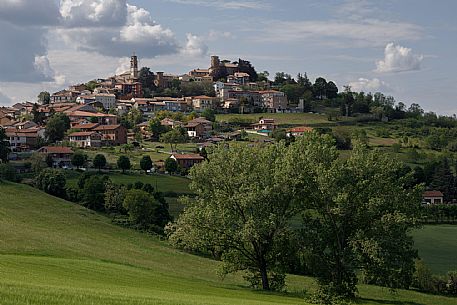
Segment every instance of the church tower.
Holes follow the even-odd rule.
[[[131,78],[136,79],[138,78],[138,61],[137,57],[134,52],[132,56],[131,55],[130,66],[130,72]]]

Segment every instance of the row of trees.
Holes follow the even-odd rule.
[[[369,283],[395,288],[400,287],[407,288],[411,283],[416,252],[413,248],[413,241],[408,232],[418,225],[422,189],[410,184],[411,175],[402,176],[400,163],[376,151],[370,151],[357,145],[348,159],[341,160],[330,136],[312,133],[286,146],[283,142],[267,146],[218,148],[208,156],[209,161],[191,169],[192,182],[190,188],[198,197],[182,199],[187,208],[177,221],[167,229],[170,241],[175,245],[185,249],[212,254],[223,262],[223,273],[243,271],[252,285],[266,290],[282,289],[286,272],[290,272],[293,265],[296,272],[308,272],[317,277],[322,290],[327,294],[352,297],[356,294],[357,273],[362,272]]]
[[[90,209],[101,212],[105,212],[113,215],[115,220],[126,220],[121,223],[137,229],[163,234],[164,225],[171,220],[168,210],[168,205],[162,194],[154,189],[152,185],[139,182],[127,185],[119,185],[112,183],[108,176],[100,175],[95,172],[86,172],[80,175],[78,180],[77,187],[67,187],[65,175],[60,171],[52,169],[43,169],[36,177],[35,182],[35,186],[46,193],[78,203]]]

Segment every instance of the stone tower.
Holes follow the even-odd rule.
[[[211,67],[214,71],[214,69],[218,69],[220,65],[220,61],[219,56],[211,56]]]
[[[130,72],[131,78],[136,79],[138,78],[138,61],[137,57],[134,52],[132,56],[131,55],[130,66]]]

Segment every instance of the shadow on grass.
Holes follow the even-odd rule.
[[[386,304],[405,305],[424,305],[421,303],[409,301],[407,301],[401,300],[403,301],[397,300],[383,300],[379,299],[369,298],[363,297],[365,298],[357,298],[356,301],[357,304]]]

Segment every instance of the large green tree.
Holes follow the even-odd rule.
[[[305,168],[299,176],[294,171],[295,157],[287,153],[287,147],[282,143],[272,145],[249,147],[235,146],[228,149],[220,147],[208,156],[208,161],[192,168],[191,173],[192,181],[189,187],[198,197],[184,200],[186,209],[177,222],[177,229],[171,236],[171,240],[184,247],[196,250],[220,253],[220,257],[223,262],[223,272],[227,273],[239,271],[244,271],[252,285],[266,290],[282,288],[284,283],[285,263],[291,253],[287,249],[288,242],[293,233],[289,226],[290,219],[302,209],[302,202],[297,200],[297,194],[303,194],[303,198],[308,198],[305,194],[309,175]],[[300,158],[308,156],[304,154]]]
[[[367,282],[394,288],[407,288],[411,282],[416,252],[413,248],[413,242],[410,231],[417,226],[422,192],[420,187],[409,187],[412,176],[403,176],[401,163],[377,151],[370,151],[361,146],[356,146],[348,160],[342,160],[333,153],[331,158],[314,164],[313,176],[316,183],[316,194],[313,198],[309,212],[305,214],[303,224],[303,248],[310,256],[314,271],[323,290],[328,293],[352,298],[356,292],[357,277],[356,273],[361,270]],[[295,154],[301,154],[301,146],[294,146]]]

